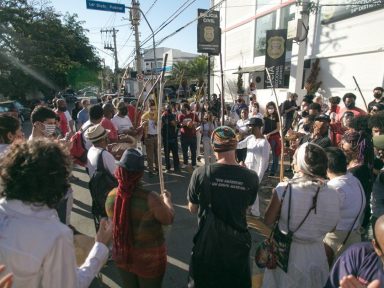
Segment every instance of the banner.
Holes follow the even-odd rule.
[[[384,9],[384,0],[378,0],[374,1],[370,0],[351,0],[346,2],[349,2],[344,5],[336,6],[338,5],[331,5],[339,3],[335,0],[331,0],[327,6],[321,6],[321,24],[327,24],[356,16],[374,11],[380,9]]]
[[[207,53],[211,55],[219,55],[221,50],[221,40],[220,19],[220,15],[219,11],[210,11],[203,9],[198,9],[198,13],[197,38],[197,51],[200,53]]]
[[[285,59],[287,36],[287,29],[282,29],[280,30],[266,30],[266,47],[265,66],[269,71],[271,78],[272,84],[274,88],[284,88],[284,79]],[[264,70],[264,89],[271,87],[268,78],[267,74]]]

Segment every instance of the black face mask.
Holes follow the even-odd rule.
[[[382,95],[381,93],[374,93],[374,95],[373,95],[375,99],[379,99],[383,96]]]
[[[311,128],[312,125],[309,123],[305,124],[303,126],[304,131],[308,133],[310,132]]]
[[[124,116],[126,116],[128,114],[128,110],[125,106],[124,108],[120,108],[119,111],[120,114]]]
[[[347,109],[351,109],[355,107],[355,103],[353,102],[351,103],[345,104],[345,105]]]
[[[63,112],[67,111],[67,107],[58,107],[58,110],[62,112]]]

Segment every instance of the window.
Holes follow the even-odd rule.
[[[272,12],[272,13],[256,19],[255,23],[256,27],[255,30],[255,34],[254,57],[263,56],[265,55],[266,41],[266,31],[268,30],[272,30],[276,28],[276,12]]]
[[[295,17],[295,4],[292,4],[281,8],[280,18],[280,22],[279,29],[287,29],[288,27],[288,21],[293,20]],[[293,40],[292,39],[288,39],[286,43],[286,51],[292,51],[292,44]]]

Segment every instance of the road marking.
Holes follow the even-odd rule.
[[[189,271],[189,265],[179,260],[169,256],[167,256],[167,262],[183,270],[188,271]]]
[[[188,209],[187,205],[183,205],[173,204],[173,206],[174,206],[188,210]]]
[[[158,185],[161,183],[159,182],[157,183],[146,183],[141,186],[151,186]],[[163,183],[165,184],[180,182],[176,180],[171,180],[173,181],[167,181]]]

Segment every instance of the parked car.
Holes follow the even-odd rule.
[[[87,91],[85,92],[84,92],[83,96],[86,97],[96,97],[97,99],[98,95],[98,94],[92,91]]]
[[[78,101],[83,101],[81,100],[85,99],[89,100],[90,104],[91,105],[98,104],[98,98],[93,96],[94,97],[78,97]]]
[[[172,99],[176,98],[176,93],[173,89],[169,88],[164,88],[164,95],[165,99]]]
[[[69,103],[78,101],[78,99],[75,94],[63,94],[62,96],[66,101],[67,102]]]
[[[0,103],[0,107],[2,107],[2,113],[5,113],[19,119],[21,122],[22,123],[29,117],[30,113],[30,109],[26,108],[18,102],[13,100],[8,100],[10,101],[5,101]],[[24,116],[23,111],[23,109],[26,116],[27,114],[27,117]]]
[[[25,120],[30,118],[31,110],[31,109],[25,106],[19,102],[17,101],[15,101],[15,104],[17,108],[21,114],[24,119]]]

